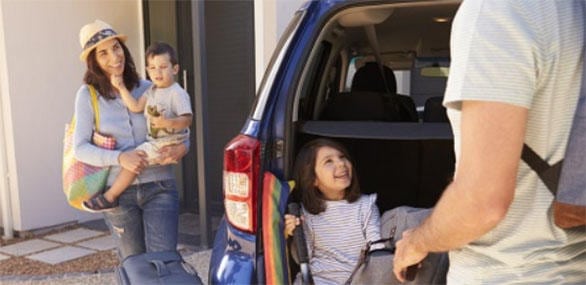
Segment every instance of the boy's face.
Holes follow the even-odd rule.
[[[147,63],[147,72],[152,82],[159,88],[165,88],[171,86],[175,82],[174,77],[178,72],[178,65],[173,65],[168,54],[160,54],[158,55],[154,55],[149,57]]]

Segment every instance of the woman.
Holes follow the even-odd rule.
[[[176,162],[186,154],[188,145],[178,144],[161,149],[161,159],[158,165],[148,167],[145,153],[133,149],[146,140],[147,132],[146,120],[143,114],[130,112],[124,104],[117,89],[110,84],[110,76],[119,76],[123,78],[124,84],[134,97],[138,98],[150,86],[150,82],[139,79],[132,57],[124,43],[127,37],[114,31],[111,26],[104,22],[98,20],[84,26],[80,31],[80,42],[82,49],[80,59],[88,64],[84,79],[84,83],[77,92],[75,106],[76,125],[74,132],[74,150],[76,158],[90,164],[100,166],[111,166],[108,182],[108,187],[112,184],[122,167],[137,174],[137,179],[119,198],[119,207],[104,213],[106,221],[118,245],[120,260],[132,255],[146,252],[176,250],[178,230],[178,194],[176,189],[173,170],[170,164]],[[111,151],[92,145],[92,138],[94,122],[94,112],[91,105],[89,84],[94,87],[98,95],[99,117],[99,132],[114,137],[116,141],[116,148]]]

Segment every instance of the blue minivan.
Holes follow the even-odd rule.
[[[300,267],[290,258],[282,228],[282,215],[289,200],[295,199],[295,191],[290,193],[287,181],[291,179],[293,162],[300,147],[309,140],[322,137],[335,139],[345,145],[350,153],[364,193],[377,193],[377,204],[381,213],[398,206],[433,207],[453,175],[454,167],[453,137],[442,102],[450,61],[449,47],[451,23],[461,1],[449,0],[323,0],[306,2],[295,14],[276,48],[258,92],[255,103],[240,133],[228,143],[224,150],[223,184],[225,215],[220,224],[214,241],[209,274],[210,284],[290,284]]]

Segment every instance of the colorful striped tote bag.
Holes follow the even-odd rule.
[[[74,115],[71,122],[65,126],[65,130],[63,154],[63,170],[62,168],[63,189],[68,202],[73,207],[82,210],[83,201],[87,200],[94,195],[103,191],[106,185],[110,167],[100,167],[91,165],[78,160],[74,157],[73,146],[73,136],[76,120]],[[88,84],[90,91],[92,107],[94,112],[94,130],[92,138],[93,144],[99,147],[107,149],[115,149],[116,142],[114,138],[99,133],[99,121],[100,123],[98,100],[95,88]]]

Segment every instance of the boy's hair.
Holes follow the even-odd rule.
[[[96,58],[96,49],[93,49],[89,54],[86,59],[87,70],[86,70],[83,81],[89,85],[93,85],[99,94],[100,95],[107,99],[115,99],[114,91],[109,78],[100,67]],[[123,50],[125,58],[125,63],[123,75],[124,84],[128,90],[131,90],[138,86],[140,81],[139,76],[136,70],[134,62],[129,50],[122,41],[118,40]]]
[[[147,66],[148,64],[148,60],[152,57],[157,55],[168,54],[172,65],[177,65],[178,61],[176,53],[173,47],[172,48],[169,44],[162,42],[153,42],[147,49],[145,53],[145,58]]]
[[[352,164],[352,174],[351,183],[345,191],[344,199],[351,203],[356,201],[361,195],[360,189],[356,172],[354,168],[354,164],[345,147],[339,143],[328,139],[320,138],[311,141],[303,146],[297,156],[294,168],[294,179],[297,183],[298,188],[301,193],[301,201],[305,209],[310,213],[315,215],[326,210],[326,206],[324,200],[324,196],[314,184],[316,179],[315,169],[317,154],[318,150],[323,147],[329,147],[339,150]]]

